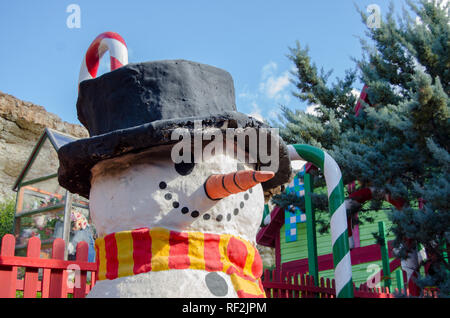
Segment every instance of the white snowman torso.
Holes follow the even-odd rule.
[[[202,162],[191,164],[175,164],[170,158],[170,147],[159,147],[137,154],[128,155],[104,161],[96,165],[92,170],[90,201],[91,216],[99,237],[112,233],[142,228],[162,228],[172,231],[184,232],[188,231],[217,234],[228,234],[236,236],[255,244],[255,238],[262,215],[264,200],[262,186],[259,184],[246,191],[216,201],[208,198],[205,193],[204,183],[211,174],[222,174],[255,168],[249,165],[244,165],[225,154],[204,158]],[[194,269],[172,269],[161,271],[152,271],[136,275],[98,281],[90,293],[88,297],[238,297],[228,275],[220,271],[216,272]]]

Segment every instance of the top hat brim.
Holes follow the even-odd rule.
[[[91,183],[91,169],[101,161],[132,153],[137,153],[152,147],[173,144],[179,141],[170,139],[172,132],[178,128],[186,128],[192,132],[194,128],[194,121],[201,121],[203,128],[217,128],[222,130],[226,128],[270,128],[267,125],[247,115],[234,111],[228,111],[217,115],[201,117],[192,117],[176,119],[159,120],[129,128],[117,130],[104,134],[74,141],[65,145],[59,149],[58,154],[60,165],[58,171],[58,180],[61,185],[72,193],[76,193],[89,199]],[[288,182],[291,175],[291,166],[286,145],[278,135],[273,135],[278,138],[279,150],[279,161],[278,168],[273,178],[262,184],[264,190],[266,191]]]

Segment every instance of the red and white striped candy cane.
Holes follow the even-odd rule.
[[[95,40],[90,45],[82,62],[79,77],[78,84],[84,80],[91,79],[96,77],[100,60],[104,53],[109,50],[110,56],[110,63],[111,71],[121,67],[122,66],[128,64],[128,53],[126,44],[123,38],[118,34],[114,32],[104,32],[95,38]]]

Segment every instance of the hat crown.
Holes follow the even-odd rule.
[[[224,70],[209,65],[183,60],[166,60],[132,64],[128,64],[118,69],[94,79],[87,80],[80,83],[77,104],[78,119],[88,130],[91,136],[99,135],[118,130],[125,129],[160,120],[168,120],[181,118],[200,117],[218,114],[230,111],[236,111],[234,86],[231,75]]]

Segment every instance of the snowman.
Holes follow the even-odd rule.
[[[255,239],[264,208],[264,194],[289,181],[291,171],[285,143],[275,134],[267,134],[267,139],[257,138],[256,142],[238,143],[236,135],[224,138],[231,131],[255,131],[255,135],[268,127],[264,123],[236,111],[233,81],[229,73],[216,67],[184,60],[166,60],[132,64],[120,63],[120,67],[99,77],[80,81],[77,105],[78,119],[90,132],[90,137],[72,142],[60,148],[58,153],[60,164],[58,175],[60,184],[72,192],[89,198],[92,221],[97,230],[96,255],[98,265],[97,282],[87,297],[266,297],[261,283],[262,263],[256,247]],[[272,165],[261,159],[257,150],[270,147]],[[109,32],[103,39],[119,41],[116,34]],[[97,58],[102,55],[102,43],[97,40]],[[235,151],[240,149],[244,156],[238,157]],[[114,51],[109,47],[112,56]]]

